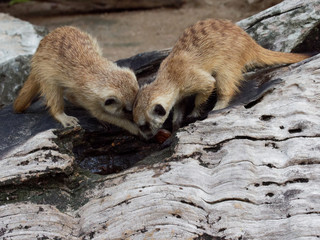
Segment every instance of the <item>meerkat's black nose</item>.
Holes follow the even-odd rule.
[[[127,114],[132,114],[132,110],[128,110],[127,108],[123,108],[123,112]]]
[[[127,108],[123,108],[123,111],[127,119],[131,120],[132,122],[133,118],[133,115],[132,110],[128,110]]]

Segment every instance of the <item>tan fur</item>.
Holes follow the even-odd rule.
[[[126,68],[121,68],[112,62],[102,57],[100,49],[95,39],[76,28],[67,26],[58,28],[42,39],[37,50],[32,59],[31,66],[31,71],[29,77],[22,88],[14,104],[14,110],[17,112],[22,112],[30,105],[33,98],[39,93],[45,97],[47,107],[52,115],[64,126],[72,126],[77,125],[78,120],[74,117],[68,116],[64,113],[64,95],[68,97],[70,101],[85,108],[97,119],[111,123],[123,128],[134,134],[138,134],[138,129],[135,124],[127,119],[127,112],[132,111],[132,105],[139,89],[137,81],[133,72]],[[107,99],[113,99],[111,104],[105,105]]]
[[[23,88],[20,90],[19,95],[19,100],[16,99],[15,103],[14,101],[14,107],[15,111],[20,113],[21,112],[25,111],[30,105],[32,101],[39,93],[40,89],[40,85],[36,82],[35,83],[34,77],[31,73],[28,78],[25,82]]]
[[[208,99],[215,87],[218,95],[218,100],[214,110],[222,109],[228,106],[229,102],[237,92],[243,78],[242,74],[247,68],[258,66],[293,63],[298,62],[309,57],[308,55],[276,52],[265,49],[257,44],[244,30],[227,20],[220,20],[208,19],[210,20],[200,21],[194,25],[186,29],[173,48],[171,53],[161,64],[156,80],[149,85],[142,88],[138,93],[133,112],[134,116],[134,120],[141,128],[140,132],[146,139],[155,134],[162,125],[173,107],[174,111],[173,121],[181,121],[181,114],[178,105],[181,100],[188,96],[196,94],[195,104],[195,108],[190,116],[197,117],[201,114],[201,107]],[[161,105],[166,113],[162,116],[156,113],[155,109],[157,105]]]

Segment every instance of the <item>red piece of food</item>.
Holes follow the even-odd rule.
[[[171,132],[165,129],[160,129],[155,136],[156,141],[161,144],[165,142],[171,135]]]

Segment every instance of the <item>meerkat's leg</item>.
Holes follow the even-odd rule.
[[[74,126],[72,127],[79,126],[79,120],[75,117],[70,116],[66,115],[63,111],[62,113],[57,113],[54,115],[55,119],[56,119],[65,127]]]
[[[180,128],[185,112],[185,106],[182,106],[182,104],[177,104],[174,108],[173,112],[172,125],[172,131],[176,131]]]
[[[95,111],[90,111],[93,116],[98,119],[98,120],[107,122],[124,129],[134,135],[138,135],[139,134],[139,130],[138,126],[129,120],[125,118],[119,118],[119,117],[104,113]]]
[[[114,118],[114,121],[109,121],[112,123],[117,126],[122,128],[126,130],[132,134],[134,135],[138,135],[139,134],[139,130],[137,126],[132,122],[129,120],[123,118],[119,119],[120,118]]]
[[[63,90],[61,87],[55,84],[46,84],[46,86],[41,86],[41,91],[43,96],[44,95],[46,100],[46,104],[52,116],[58,121],[65,127],[72,126],[77,126],[79,121],[77,118],[70,116],[66,115],[64,111],[64,107]]]
[[[234,96],[237,92],[238,91],[238,87],[243,78],[241,70],[237,71],[234,69],[231,71],[223,70],[219,72],[216,76],[217,82],[217,102],[213,110],[217,110],[222,109],[227,107]]]
[[[201,112],[203,104],[205,104],[215,88],[216,80],[211,74],[202,70],[196,70],[198,71],[194,71],[195,76],[193,76],[195,80],[195,81],[193,89],[196,94],[195,102],[195,106],[192,112],[188,117],[191,117],[196,118],[201,116]]]

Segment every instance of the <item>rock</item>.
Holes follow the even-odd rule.
[[[4,13],[0,13],[0,41],[1,45],[0,54],[0,63],[5,62],[14,59],[19,56],[25,56],[32,55],[35,51],[42,37],[44,29],[40,27],[36,27],[29,23],[25,21],[20,20]]]
[[[265,69],[246,74],[248,81],[231,107],[215,112],[209,112],[206,119],[189,124],[172,137],[170,147],[161,146],[137,165],[121,172],[105,176],[94,174],[80,168],[74,146],[83,139],[90,143],[92,139],[83,137],[87,132],[75,129],[41,131],[34,137],[20,142],[6,150],[0,161],[7,161],[0,168],[0,180],[4,178],[0,194],[0,236],[6,239],[56,239],[202,239],[316,239],[320,234],[320,167],[319,142],[320,130],[320,54],[302,62],[288,66]],[[263,22],[286,21],[289,9],[302,9],[301,1],[285,1],[290,7],[276,6],[263,18]],[[154,76],[155,69],[159,62],[154,57],[150,68],[141,54],[137,61],[141,63],[140,77],[147,82]],[[319,24],[319,19],[312,23],[309,18],[305,24],[314,27],[300,44],[286,43],[287,52],[299,45],[303,47],[316,39],[313,33]],[[27,166],[15,167],[33,154],[38,154],[39,160],[28,159],[36,171],[30,173]],[[136,66],[135,71],[140,72],[134,56],[121,64]],[[52,167],[55,159],[49,160],[38,148],[57,157],[56,168]],[[313,5],[312,11],[320,8],[320,1],[310,1]],[[280,38],[287,35],[276,34],[276,27],[270,35]],[[309,15],[300,15],[299,27]],[[60,158],[65,153],[70,161],[63,162]],[[269,38],[264,44],[282,41]],[[36,131],[39,122],[26,131]],[[15,178],[8,180],[8,170]],[[91,148],[91,154],[97,153],[97,148]],[[42,177],[36,177],[37,168]],[[108,150],[117,145],[113,142]],[[92,138],[105,139],[99,135]],[[0,130],[0,135],[9,140]],[[259,20],[256,24],[263,29]],[[73,161],[73,167],[66,167]],[[291,41],[297,42],[298,36]],[[256,26],[251,23],[251,30]],[[33,115],[32,110],[26,114]],[[46,163],[49,168],[44,170]]]
[[[292,50],[298,52],[320,52],[320,47],[318,43],[319,39],[318,37],[320,13],[319,4],[319,0],[311,0],[307,3],[299,0],[286,0],[253,16],[238,22],[238,25],[248,32],[258,43],[264,47],[272,50],[288,52]],[[311,43],[309,43],[311,38],[312,39]]]
[[[47,31],[44,28],[35,26],[27,22],[17,19],[6,14],[0,13],[0,85],[0,106],[11,103],[12,102],[21,86],[29,72],[30,64],[29,62],[32,55],[35,51],[40,41]]]

